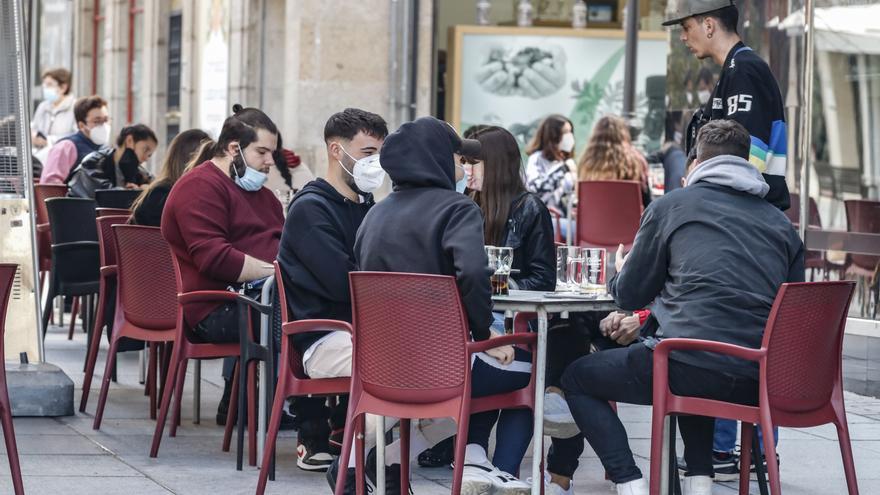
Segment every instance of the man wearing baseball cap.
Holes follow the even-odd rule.
[[[783,101],[778,85],[766,62],[742,42],[738,33],[739,11],[732,0],[670,0],[667,19],[663,25],[681,25],[680,39],[699,60],[710,58],[722,67],[720,77],[708,101],[694,115],[686,132],[686,152],[690,152],[696,143],[696,136],[701,126],[712,119],[732,119],[743,125],[749,133],[751,141],[749,160],[762,174],[770,189],[764,199],[784,211],[790,207],[789,191],[785,181],[787,140]],[[740,468],[735,450],[737,427],[735,420],[716,420],[713,454],[713,464],[716,481],[738,480]],[[679,469],[686,470],[684,463],[679,461]]]
[[[722,67],[720,77],[708,101],[694,114],[686,134],[686,154],[694,146],[699,128],[706,122],[717,119],[733,119],[743,125],[751,134],[751,146],[749,160],[764,176],[765,181],[771,186],[765,200],[785,211],[790,207],[789,191],[785,181],[786,167],[786,127],[783,100],[777,83],[765,61],[743,43],[738,33],[739,12],[733,0],[670,0],[665,26],[681,25],[680,39],[699,60],[710,58]]]

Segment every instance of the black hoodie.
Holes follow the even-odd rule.
[[[295,320],[316,319],[332,319],[352,322],[348,273],[356,269],[353,249],[356,233],[365,216],[374,203],[371,195],[367,196],[362,204],[348,200],[323,179],[318,179],[307,184],[292,200],[284,226],[280,243],[278,258],[285,284],[287,303],[292,312],[291,318]],[[310,334],[294,336],[294,343],[299,352],[303,352],[316,341],[328,332],[315,332]]]
[[[370,211],[358,232],[355,253],[360,269],[370,271],[404,272],[449,275],[456,277],[461,298],[474,340],[485,340],[489,335],[489,328],[493,319],[490,282],[491,270],[484,250],[483,223],[480,209],[471,199],[455,191],[455,169],[453,155],[457,147],[455,134],[447,124],[432,117],[424,117],[403,125],[386,139],[381,150],[380,163],[393,182],[393,192]]]

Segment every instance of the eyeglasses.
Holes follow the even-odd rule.
[[[105,118],[101,118],[95,119],[92,121],[86,121],[86,124],[90,126],[94,126],[101,125],[105,123],[110,123],[112,119],[109,117]]]

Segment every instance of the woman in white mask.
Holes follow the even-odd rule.
[[[61,67],[45,71],[42,78],[42,101],[38,106],[31,122],[32,138],[32,144],[35,149],[42,150],[46,149],[61,137],[74,133],[77,129],[74,113],[74,104],[75,98],[71,93],[71,72]]]
[[[572,122],[564,116],[555,114],[546,117],[539,127],[532,141],[526,150],[529,155],[526,167],[526,186],[529,191],[538,195],[547,207],[554,209],[564,218],[568,212],[570,197],[576,183],[574,157],[575,143]],[[563,237],[567,231],[564,220],[560,227]]]

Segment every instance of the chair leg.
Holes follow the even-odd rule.
[[[752,453],[752,448],[745,447],[752,445],[752,438],[755,433],[753,424],[743,421],[741,424],[741,448],[740,464],[739,495],[749,495],[750,485],[750,477],[747,469],[742,469],[742,466],[750,466]]]
[[[768,411],[761,416],[761,424],[764,448],[764,457],[767,462],[767,466],[771,495],[781,495],[781,483],[776,454],[775,439],[772,422],[770,420]],[[759,464],[760,458],[756,459],[756,466]],[[757,439],[757,434],[754,438]],[[758,450],[760,451],[760,445]]]
[[[650,459],[649,491],[651,495],[659,495],[661,491],[663,449],[664,435],[664,424],[666,415],[665,398],[666,397],[662,396],[655,399],[652,416],[652,425]]]
[[[835,423],[838,432],[839,442],[848,490],[848,495],[859,495],[858,487],[850,438],[848,430],[848,425],[843,411],[835,411],[837,417]]]
[[[253,423],[253,417],[247,416],[251,409],[246,407],[252,397],[248,394],[250,391],[250,383],[249,376],[251,372],[251,361],[246,361],[244,356],[239,358],[239,375],[238,380],[239,386],[238,390],[237,417],[237,441],[236,464],[236,469],[242,471],[245,426],[247,422]]]
[[[98,403],[93,425],[93,429],[98,430],[101,424],[104,409],[110,384],[110,372],[115,363],[119,339],[114,336],[111,343],[107,358],[104,374],[102,378],[102,384]]]
[[[669,453],[668,456],[669,461],[667,466],[668,478],[668,490],[671,495],[682,495],[682,490],[677,468],[676,439],[677,416],[671,414],[669,421],[668,448]]]
[[[181,408],[187,368],[189,359],[183,359],[180,364],[174,385],[174,403],[172,417],[172,421],[169,434],[170,437],[176,437],[177,429],[180,424]]]
[[[71,319],[69,325],[68,340],[72,340],[74,333],[75,325],[80,303],[81,297],[77,297],[73,299],[71,311]]]
[[[344,432],[344,436],[343,443],[340,455],[339,469],[335,486],[334,495],[343,495],[347,476],[347,470],[348,460],[350,457],[355,437],[357,431],[355,419],[351,417],[352,406],[353,402],[350,402],[346,422],[347,427]],[[276,403],[280,394],[276,394]],[[274,411],[273,413],[273,424],[274,422]],[[283,382],[286,379],[282,378]]]
[[[105,294],[102,288],[91,341],[89,342],[85,373],[83,383],[81,400],[79,408],[79,412],[85,412],[90,392],[90,388],[93,377],[96,362],[101,339],[102,330],[104,326]]]
[[[24,491],[16,440],[15,436],[11,410],[11,405],[8,396],[6,384],[5,369],[2,372],[2,389],[0,389],[0,422],[2,422],[3,433],[14,491],[15,495],[24,495]]]
[[[355,438],[355,463],[356,495],[365,495],[366,491],[365,486],[365,446],[366,424],[366,414],[361,414],[356,423],[357,425],[356,430],[357,434]],[[460,493],[460,491],[453,490],[453,493]],[[343,463],[341,459],[340,464]]]
[[[401,457],[400,470],[400,480],[401,494],[407,494],[408,492],[410,473],[410,436],[411,420],[407,419],[401,418],[400,423],[400,453]]]
[[[281,418],[283,413],[283,407],[286,400],[283,392],[287,386],[287,379],[282,375],[272,404],[269,422],[267,426],[267,435],[263,452],[262,463],[259,474],[256,495],[263,495],[267,483],[267,479],[272,472],[277,437],[280,427]]]
[[[53,315],[53,304],[55,297],[55,289],[53,281],[51,275],[50,278],[49,287],[43,312],[42,317],[42,322],[43,338],[45,339],[48,329],[49,318]]]
[[[148,390],[150,409],[150,419],[155,419],[156,417],[157,402],[158,354],[159,344],[155,342],[151,342],[149,345],[149,358],[147,375],[146,380],[146,387]]]
[[[248,377],[248,389],[247,394],[248,400],[247,404],[248,408],[248,415],[249,421],[247,421],[248,435],[249,466],[256,466],[257,414],[257,403],[258,399],[257,390],[257,369],[258,361],[252,361],[249,365],[250,371]]]
[[[224,437],[222,447],[222,451],[227,452],[230,450],[233,426],[236,422],[238,417],[238,399],[239,385],[240,361],[236,361],[233,374],[233,381],[224,433]]]
[[[768,489],[767,474],[764,467],[764,454],[761,448],[761,441],[759,441],[757,434],[752,436],[750,451],[752,452],[752,458],[755,459],[755,468],[758,487],[761,495],[768,495]],[[742,470],[742,462],[740,465]]]
[[[452,493],[456,494],[461,493],[462,480],[463,472],[465,451],[469,422],[469,417],[466,411],[460,415],[456,440],[455,447],[454,463],[455,463],[453,476]]]
[[[175,382],[180,362],[181,344],[173,346],[170,360],[167,366],[167,373],[164,386],[161,395],[161,405],[157,419],[156,426],[150,452],[150,457],[154,458],[157,456],[169,409],[174,389],[171,385]]]

